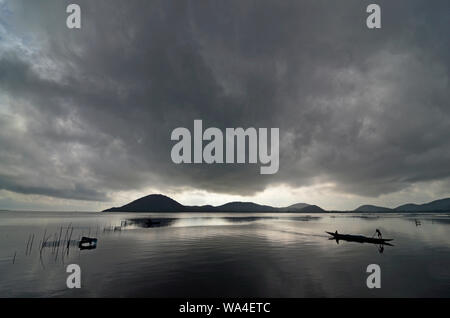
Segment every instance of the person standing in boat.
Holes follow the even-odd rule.
[[[382,235],[379,229],[376,229],[376,233],[374,234],[377,234],[378,238],[381,239],[382,239]]]

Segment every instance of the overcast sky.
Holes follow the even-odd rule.
[[[450,1],[375,1],[382,7],[382,30],[368,30],[365,24],[366,6],[374,1],[262,0],[192,1],[116,1],[108,0],[38,1],[0,0],[0,209],[97,210],[120,205],[149,193],[164,193],[186,204],[220,204],[234,199],[281,206],[299,202],[316,204],[328,209],[353,209],[364,203],[393,206],[408,202],[419,203],[450,196],[450,124],[449,53]],[[188,127],[192,132],[194,119],[202,119],[204,127],[278,127],[280,131],[280,166],[277,175],[259,175],[259,165],[175,165],[171,160],[171,131],[177,127]],[[82,11],[82,30],[69,30],[66,26],[66,5],[78,2]]]

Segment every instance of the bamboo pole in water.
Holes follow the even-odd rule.
[[[71,225],[71,222],[67,228],[66,227],[66,232],[64,238],[63,243],[64,245],[67,241],[68,243],[68,232]],[[61,250],[61,254],[62,258],[64,258],[65,250],[63,247]]]
[[[42,253],[42,251],[44,247],[44,245],[46,241],[46,235],[47,229],[45,229],[43,236],[41,245],[40,250],[40,256]]]
[[[57,236],[57,233],[54,233],[53,237],[52,248],[52,255],[55,251],[56,247]]]
[[[58,256],[60,241],[61,243],[62,229],[62,225],[60,228],[60,232],[59,237],[57,243],[56,253],[55,260],[56,261]]]
[[[33,233],[29,249],[29,252],[28,252],[30,256],[32,249],[35,235],[33,234],[35,233]]]
[[[28,255],[29,243],[30,245],[31,234],[29,234],[26,247],[25,255]]]

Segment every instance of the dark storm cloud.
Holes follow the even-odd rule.
[[[163,190],[168,187],[181,186],[233,194],[252,194],[278,182],[298,186],[324,182],[334,182],[340,191],[372,196],[401,190],[415,182],[441,180],[450,177],[450,120],[448,71],[449,61],[449,1],[378,1],[382,8],[383,29],[374,31],[365,27],[367,1],[97,1],[78,1],[83,12],[82,29],[76,31],[65,28],[65,7],[69,1],[12,1],[2,6],[2,25],[7,35],[0,47],[0,104],[10,106],[1,118],[0,145],[0,187],[11,191],[87,200],[106,200],[113,191],[140,189],[150,186]],[[174,165],[170,158],[170,132],[178,126],[192,128],[194,119],[202,119],[205,127],[280,127],[280,169],[277,175],[261,176],[256,165]]]

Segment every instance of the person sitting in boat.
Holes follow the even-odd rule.
[[[383,238],[382,237],[382,235],[379,229],[376,229],[376,234],[377,234],[379,239]]]

